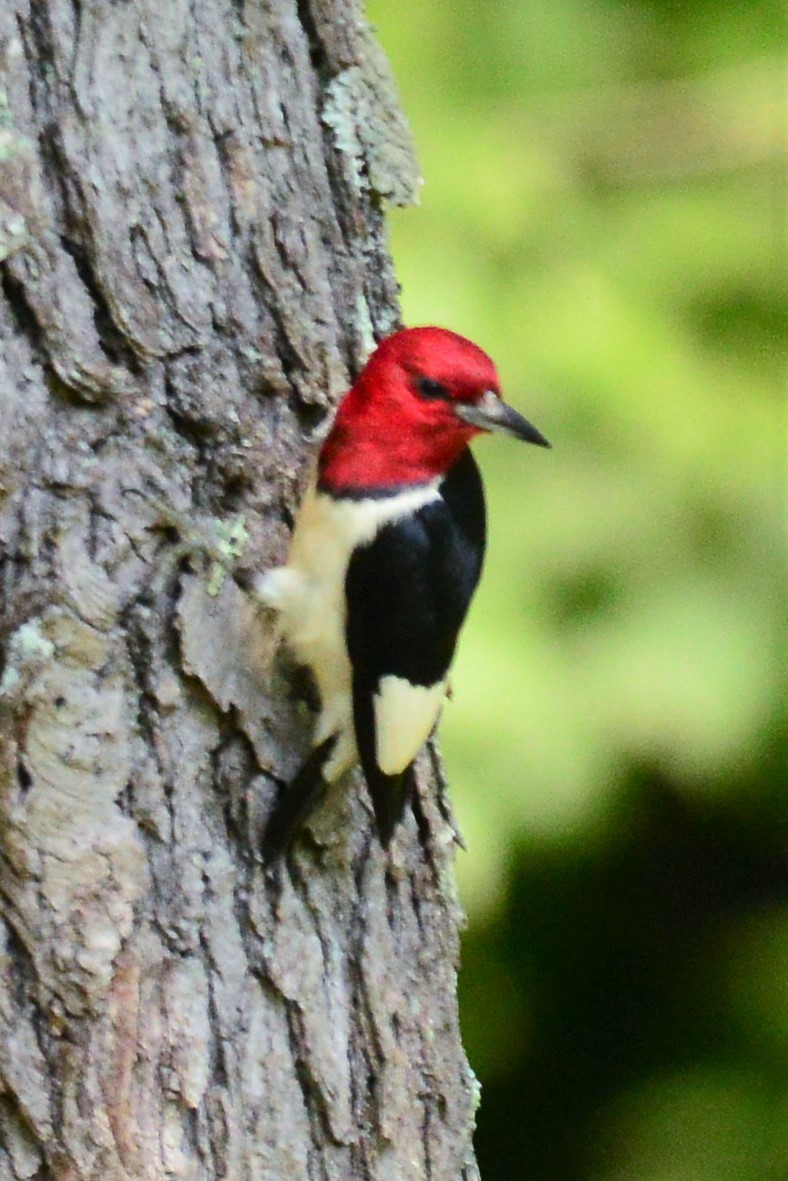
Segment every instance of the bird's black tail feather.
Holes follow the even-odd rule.
[[[412,763],[402,773],[395,775],[385,775],[375,767],[366,770],[365,774],[374,810],[379,837],[384,848],[388,848],[394,833],[403,816],[406,808],[413,798],[414,790],[414,773]]]
[[[262,842],[262,852],[265,860],[270,863],[277,861],[286,853],[299,829],[319,802],[327,786],[323,774],[323,768],[333,752],[338,736],[332,735],[313,750],[294,778],[274,805],[266,826]],[[413,764],[400,774],[386,775],[380,771],[375,763],[366,762],[365,775],[374,811],[377,829],[382,845],[387,849],[406,808],[413,799],[415,785]]]
[[[326,762],[332,753],[337,741],[337,735],[332,735],[315,748],[280,798],[275,804],[264,833],[262,844],[262,851],[266,861],[274,861],[285,854],[298,830],[317,804],[327,785],[322,773]]]
[[[353,684],[353,698],[355,733],[360,760],[373,805],[379,837],[384,848],[388,848],[395,830],[412,798],[414,789],[414,773],[412,764],[399,773],[389,775],[380,770],[377,762],[375,717],[373,692],[362,678],[355,676]]]

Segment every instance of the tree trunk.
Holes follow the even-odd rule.
[[[260,616],[220,566],[187,553],[204,536],[229,559],[260,569],[282,560],[308,462],[311,440],[374,341],[397,324],[396,287],[384,241],[382,202],[407,200],[417,183],[409,143],[381,56],[358,12],[341,0],[5,0],[0,7],[0,535],[2,549],[0,728],[0,1177],[42,1181],[186,1178],[457,1181],[477,1177],[470,1142],[476,1091],[459,1042],[455,988],[459,909],[452,884],[453,834],[434,756],[425,757],[416,805],[386,856],[372,833],[369,801],[358,777],[324,803],[278,877],[263,866],[257,849],[267,811],[307,750],[312,718],[292,671],[277,653],[270,619]]]

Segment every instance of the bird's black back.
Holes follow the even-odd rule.
[[[481,573],[486,541],[486,511],[481,477],[470,451],[466,450],[439,486],[440,497],[405,518],[383,526],[371,542],[353,553],[346,576],[347,622],[347,645],[353,672],[354,716],[358,749],[384,839],[389,837],[403,805],[404,776],[385,776],[377,766],[373,697],[385,676],[397,676],[415,686],[432,686],[445,678],[453,657],[459,633]],[[393,796],[399,799],[392,811]]]

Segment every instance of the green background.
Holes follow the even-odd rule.
[[[466,1046],[483,1088],[477,1140],[483,1181],[784,1181],[788,1174],[788,813],[781,704],[785,342],[784,165],[788,132],[784,9],[755,3],[457,0],[372,0],[367,9],[393,65],[426,178],[420,209],[392,213],[389,224],[407,324],[438,323],[470,336],[496,359],[506,395],[554,444],[549,453],[498,437],[475,445],[488,487],[491,541],[485,577],[464,635],[441,735],[458,817],[470,849],[457,862],[470,924],[464,940],[461,999]]]

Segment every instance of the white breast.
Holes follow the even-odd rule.
[[[318,491],[312,478],[298,514],[286,566],[268,572],[257,585],[257,594],[280,614],[281,633],[299,661],[312,669],[320,693],[322,710],[313,740],[316,745],[335,732],[341,736],[325,774],[331,780],[357,760],[352,721],[351,670],[345,642],[345,578],[350,557],[356,547],[371,541],[385,524],[398,520],[439,497],[437,482],[385,497],[354,500],[334,498]]]

